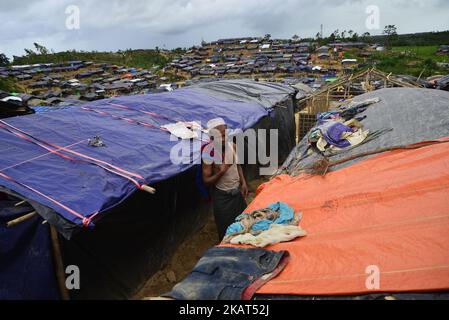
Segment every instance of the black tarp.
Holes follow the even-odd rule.
[[[12,117],[25,115],[34,113],[34,110],[24,105],[10,102],[0,101],[0,119]]]
[[[49,225],[42,225],[43,220],[40,216],[36,216],[13,227],[7,228],[6,223],[34,211],[30,205],[15,206],[18,201],[12,197],[0,194],[0,300],[21,300],[36,299],[40,300],[59,299],[59,295],[53,262]]]

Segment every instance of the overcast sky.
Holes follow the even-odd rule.
[[[440,31],[449,29],[449,0],[200,0],[0,0],[0,51],[10,56],[24,54],[23,48],[31,48],[37,42],[57,51],[72,49],[83,50],[114,50],[130,48],[153,48],[157,45],[161,48],[187,47],[200,44],[202,39],[210,41],[222,38],[244,36],[262,36],[269,33],[274,37],[289,38],[296,34],[302,37],[315,36],[323,23],[325,36],[335,30],[353,30],[359,33],[370,32],[378,35],[382,30],[368,30],[366,26],[367,17],[366,8],[370,5],[377,5],[380,11],[380,25],[395,24],[400,34],[425,31]],[[66,24],[67,17],[66,8],[71,5],[76,5],[80,11],[80,29],[68,30]]]

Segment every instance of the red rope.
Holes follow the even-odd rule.
[[[58,155],[66,159],[73,161],[77,160],[61,153],[56,150],[46,147],[46,146],[32,140],[21,134],[14,132],[10,130],[2,124],[0,124],[0,128],[1,127],[11,133],[25,140],[36,144],[50,152]],[[0,122],[4,122],[2,121],[0,120]]]
[[[61,153],[57,150],[50,148],[51,147],[59,149],[90,160],[92,161],[99,162],[94,164],[109,172],[116,174],[132,182],[139,189],[143,190],[143,185],[131,177],[134,176],[142,180],[146,180],[144,178],[137,174],[124,170],[106,162],[95,158],[90,157],[72,150],[67,149],[67,147],[62,147],[48,142],[40,143],[41,140],[34,137],[30,134],[9,124],[2,120],[0,120],[0,127],[9,132],[27,141],[35,144],[54,154],[55,154],[71,161],[81,161]],[[49,200],[75,216],[83,220],[83,226],[88,227],[95,216],[98,215],[98,212],[89,218],[84,217],[83,215],[68,207],[47,195],[27,185],[15,180],[11,177],[0,172],[0,176],[21,186]],[[9,127],[20,132],[15,132],[7,128]],[[118,170],[118,172],[107,167],[110,166],[113,168]],[[108,166],[101,165],[98,163],[103,163]],[[32,137],[35,141],[27,137]],[[49,148],[45,144],[50,146]],[[125,175],[127,174],[131,175],[131,176]]]
[[[1,123],[34,139],[35,140],[40,141],[52,147],[72,154],[89,160],[94,162],[94,164],[99,166],[110,172],[118,174],[122,176],[126,175],[127,178],[134,177],[143,180],[145,180],[141,175],[128,171],[101,160],[83,154],[58,145],[43,141],[40,139],[34,137],[30,134],[5,122],[0,119],[0,123]],[[51,152],[59,155],[63,157],[72,161],[77,161],[79,160],[67,156],[61,153],[56,150],[49,148],[44,145],[18,134],[7,129],[9,133],[10,132],[30,142],[34,143]],[[124,174],[122,175],[115,171],[105,167],[97,163],[99,163],[108,166]]]
[[[111,103],[107,103],[108,105],[116,107],[127,110],[135,111],[140,112],[144,114],[165,119],[169,121],[173,121],[173,120],[165,116],[152,112],[140,109],[133,109],[127,106],[119,104]],[[178,122],[180,121],[176,120],[174,121]]]
[[[6,174],[0,172],[0,177],[2,177],[27,189],[41,196],[59,206],[68,212],[77,217],[81,219],[84,227],[88,227],[91,223],[93,218],[98,215],[98,212],[93,215],[89,218],[86,217],[74,210],[66,206],[58,201],[31,187],[23,183],[19,182],[15,180],[11,177],[6,175]]]
[[[107,112],[93,109],[86,107],[81,107],[82,110],[87,111],[93,112],[104,116],[109,116],[115,119],[122,120],[139,125],[145,126],[151,128],[158,129],[165,132],[169,132],[167,129],[160,127],[144,122],[135,120],[130,118],[118,116]]]

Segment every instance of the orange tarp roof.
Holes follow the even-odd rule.
[[[259,290],[259,294],[328,295],[350,295],[380,292],[385,293],[435,291],[449,289],[449,142],[417,149],[388,152],[346,168],[321,176],[302,176],[298,177],[280,176],[262,186],[248,211],[259,209],[278,201],[284,201],[303,214],[301,225],[308,232],[308,236],[292,242],[273,246],[268,249],[289,251],[292,259],[283,272]],[[366,285],[367,277],[366,268],[372,265],[378,266],[380,271],[380,290],[369,290]]]

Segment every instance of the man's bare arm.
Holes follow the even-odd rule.
[[[206,186],[215,186],[218,182],[228,170],[230,167],[230,165],[227,165],[223,164],[219,166],[220,170],[215,174],[213,174],[213,165],[211,164],[207,164],[203,163],[202,165],[202,169],[203,181]]]

